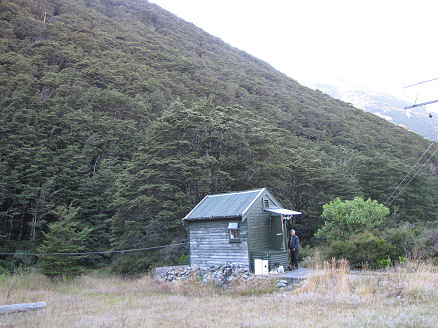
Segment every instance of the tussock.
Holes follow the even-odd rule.
[[[376,273],[351,274],[347,261],[334,261],[321,263],[319,269],[304,284],[289,292],[279,292],[269,279],[261,279],[249,284],[236,284],[233,288],[223,289],[194,280],[183,284],[156,284],[149,275],[138,279],[125,279],[110,275],[89,274],[70,281],[51,281],[33,271],[13,276],[0,276],[0,296],[3,304],[40,301],[47,301],[48,308],[38,312],[13,314],[1,317],[3,326],[20,327],[226,327],[232,326],[245,327],[268,327],[291,326],[294,320],[298,320],[300,327],[437,327],[438,279],[437,266],[421,263],[410,263]]]

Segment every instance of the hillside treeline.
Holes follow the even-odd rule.
[[[349,199],[359,196],[384,202],[401,180],[430,144],[423,138],[391,123],[300,85],[263,62],[227,44],[148,2],[132,0],[19,0],[5,0],[0,3],[0,145],[0,252],[33,252],[50,249],[47,241],[53,224],[66,221],[63,238],[82,233],[80,249],[98,251],[149,247],[182,242],[187,238],[180,220],[205,194],[266,187],[287,207],[304,212],[295,224],[304,243],[312,244],[315,231],[322,226],[321,216],[322,205],[336,198]],[[393,226],[403,222],[438,222],[438,161],[434,157],[390,207]],[[80,259],[88,267],[112,266],[116,271],[140,271],[158,263],[174,263],[182,260],[188,249],[180,247],[120,255],[96,255]],[[20,265],[33,265],[39,258],[24,255],[0,256],[0,270],[9,271]]]

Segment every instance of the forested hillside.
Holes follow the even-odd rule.
[[[314,232],[321,226],[322,205],[335,198],[348,199],[360,196],[384,202],[405,175],[431,143],[380,118],[302,86],[258,59],[234,48],[152,4],[137,0],[2,0],[0,4],[0,144],[0,248],[2,252],[50,250],[49,227],[63,220],[72,229],[57,237],[68,239],[70,234],[87,232],[79,249],[93,251],[147,247],[182,242],[187,238],[180,219],[208,193],[266,187],[287,207],[304,212],[297,224],[303,243],[311,243]],[[438,221],[438,162],[435,156],[391,206],[396,221]],[[144,270],[152,264],[174,262],[187,252],[181,247],[113,256],[98,256],[81,259],[90,267],[112,264],[115,270]],[[37,258],[29,256],[0,256],[0,270],[9,270],[20,264],[34,264]]]

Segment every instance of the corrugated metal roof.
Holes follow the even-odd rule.
[[[235,192],[222,194],[210,195],[206,196],[183,220],[211,219],[218,218],[224,218],[241,217],[264,190],[264,188],[254,190]]]

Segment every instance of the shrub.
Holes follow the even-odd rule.
[[[398,256],[414,260],[420,260],[428,258],[432,258],[438,255],[438,229],[434,226],[423,225],[417,224],[405,223],[396,228],[386,230],[384,233],[385,238],[397,247]]]
[[[373,268],[378,268],[385,267],[393,262],[393,259],[396,258],[397,252],[396,248],[382,237],[375,235],[370,232],[365,232],[363,233],[355,234],[345,241],[337,240],[332,242],[329,249],[328,256],[338,258],[344,258],[348,260],[352,267],[361,268],[366,264]]]
[[[351,235],[367,231],[374,229],[384,222],[384,221],[389,214],[389,209],[383,205],[374,200],[369,199],[365,201],[362,197],[357,197],[352,200],[342,201],[339,197],[323,206],[323,212],[321,216],[325,223],[323,227],[319,229],[315,235],[318,239],[337,240],[347,240]]]

